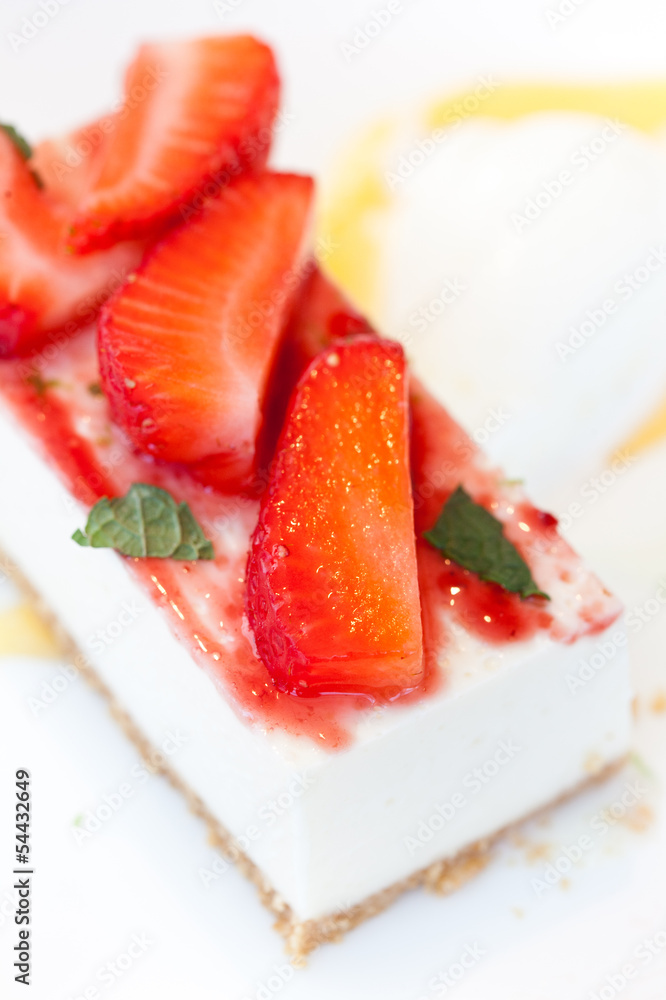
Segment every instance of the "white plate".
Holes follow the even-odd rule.
[[[160,777],[142,777],[137,756],[99,701],[79,680],[72,683],[43,711],[34,706],[63,667],[49,661],[4,659],[0,668],[0,996],[25,996],[12,974],[11,828],[13,771],[22,766],[31,770],[34,801],[34,1000],[113,996],[117,999],[196,996],[205,1000],[284,997],[411,1000],[454,994],[458,1000],[580,1000],[591,997],[656,1000],[666,993],[666,868],[662,788],[666,770],[666,716],[649,708],[660,690],[666,691],[662,656],[666,625],[657,596],[666,565],[666,446],[645,454],[570,531],[571,540],[632,608],[641,608],[646,622],[629,629],[638,703],[636,738],[638,764],[526,829],[522,843],[506,843],[483,874],[447,900],[413,892],[338,944],[314,954],[306,970],[293,972],[252,888],[232,869],[205,889],[198,871],[215,860],[201,825]],[[662,70],[666,9],[658,2],[577,2],[557,27],[547,21],[545,5],[519,2],[442,5],[433,0],[392,3],[393,19],[371,44],[349,56],[357,29],[388,4],[239,0],[178,4],[155,0],[45,0],[26,3],[13,0],[0,12],[2,118],[17,123],[33,138],[73,125],[114,100],[121,66],[140,38],[250,28],[276,43],[286,80],[285,106],[293,118],[280,137],[279,162],[297,169],[322,171],[351,131],[380,112],[465,83],[483,71],[502,77],[656,75]],[[78,845],[76,817],[108,800],[128,780],[135,791],[90,840]],[[595,845],[553,888],[537,891],[547,868],[585,832]],[[638,805],[604,833],[597,813],[611,807],[619,817],[626,783],[637,784]],[[15,42],[26,17],[37,29],[26,44]],[[14,599],[6,582],[0,585],[0,607]],[[11,474],[0,469],[0,488],[11,488]]]

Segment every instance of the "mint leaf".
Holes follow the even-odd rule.
[[[0,122],[0,130],[4,131],[24,161],[29,161],[33,155],[33,149],[29,143],[18,131],[14,126]],[[30,173],[36,185],[40,189],[44,189],[44,184],[42,178],[35,170],[30,169]]]
[[[0,123],[0,129],[2,129],[14,145],[24,161],[29,160],[33,154],[33,149],[29,143],[18,131],[14,126],[4,123]]]
[[[53,388],[59,386],[59,381],[54,379],[44,380],[39,373],[33,373],[26,377],[25,381],[34,388],[38,396],[42,397],[49,388]]]
[[[181,542],[172,554],[172,558],[186,560],[201,558],[206,559],[215,558],[212,543],[207,539],[186,503],[181,503],[177,509],[181,533]]]
[[[425,538],[446,557],[474,573],[484,580],[494,582],[511,592],[519,593],[522,598],[537,596],[550,599],[548,595],[539,589],[533,578],[529,567],[513,544],[505,537],[502,523],[482,506],[474,502],[460,484],[445,503],[434,527],[423,534]]]
[[[109,547],[131,557],[169,557],[181,560],[214,559],[213,544],[207,539],[186,503],[177,504],[166,490],[148,484],[134,483],[124,497],[110,499],[105,497],[96,503],[90,512],[84,533],[78,528],[71,537],[81,546]]]

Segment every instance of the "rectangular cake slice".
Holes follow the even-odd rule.
[[[555,519],[530,505],[519,485],[508,483],[436,401],[412,386],[412,470],[425,671],[417,686],[404,697],[377,700],[362,692],[305,697],[279,690],[258,655],[245,614],[244,592],[248,553],[259,510],[259,487],[223,494],[202,485],[177,465],[158,464],[136,455],[113,422],[100,383],[93,330],[69,338],[34,361],[4,361],[0,368],[0,547],[75,646],[75,663],[123,712],[128,731],[144,750],[177,729],[189,738],[168,763],[169,773],[212,827],[221,850],[256,882],[293,954],[302,955],[388,905],[399,892],[422,883],[448,891],[479,867],[494,835],[621,761],[630,741],[630,691],[620,605],[558,535]],[[136,481],[160,486],[191,509],[215,549],[214,561],[123,557],[114,551],[79,547],[70,539],[100,496],[122,496]],[[495,517],[549,599],[526,598],[480,579],[444,556],[423,538],[458,487]]]

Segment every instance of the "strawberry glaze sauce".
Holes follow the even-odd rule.
[[[277,691],[263,663],[256,657],[244,618],[244,583],[249,542],[257,517],[262,476],[256,488],[225,496],[195,482],[185,470],[157,464],[132,452],[109,418],[107,402],[98,389],[98,370],[93,331],[85,331],[67,343],[31,361],[7,361],[0,363],[0,392],[77,500],[89,506],[102,496],[122,495],[137,480],[166,488],[179,501],[187,501],[215,548],[216,560],[187,563],[156,559],[126,559],[128,567],[164,611],[175,634],[233,700],[242,715],[268,729],[279,727],[333,750],[349,744],[353,717],[373,704],[371,695],[292,696]],[[423,684],[395,701],[404,706],[439,689],[446,679],[439,662],[455,625],[495,646],[533,637],[539,630],[564,643],[603,630],[618,616],[620,607],[595,578],[583,570],[576,555],[557,533],[555,518],[533,508],[515,486],[505,485],[461,428],[419,386],[413,386],[413,475],[417,536],[433,525],[449,493],[460,483],[504,523],[506,533],[529,564],[537,582],[554,600],[530,598],[525,601],[477,578],[446,559],[423,540],[418,541],[419,578],[422,600],[426,669]]]

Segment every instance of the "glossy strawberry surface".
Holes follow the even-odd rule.
[[[392,698],[417,686],[423,675],[422,639],[408,454],[408,386],[403,350],[396,344],[364,336],[331,347],[314,359],[298,384],[277,451],[252,544],[247,573],[247,612],[259,653],[279,689],[307,696],[344,691]]]
[[[314,357],[336,340],[374,332],[368,322],[350,303],[314,260],[307,262],[307,271],[291,311],[267,392],[263,431],[260,444],[262,469],[267,469],[276,447],[291,397],[297,382]]]

